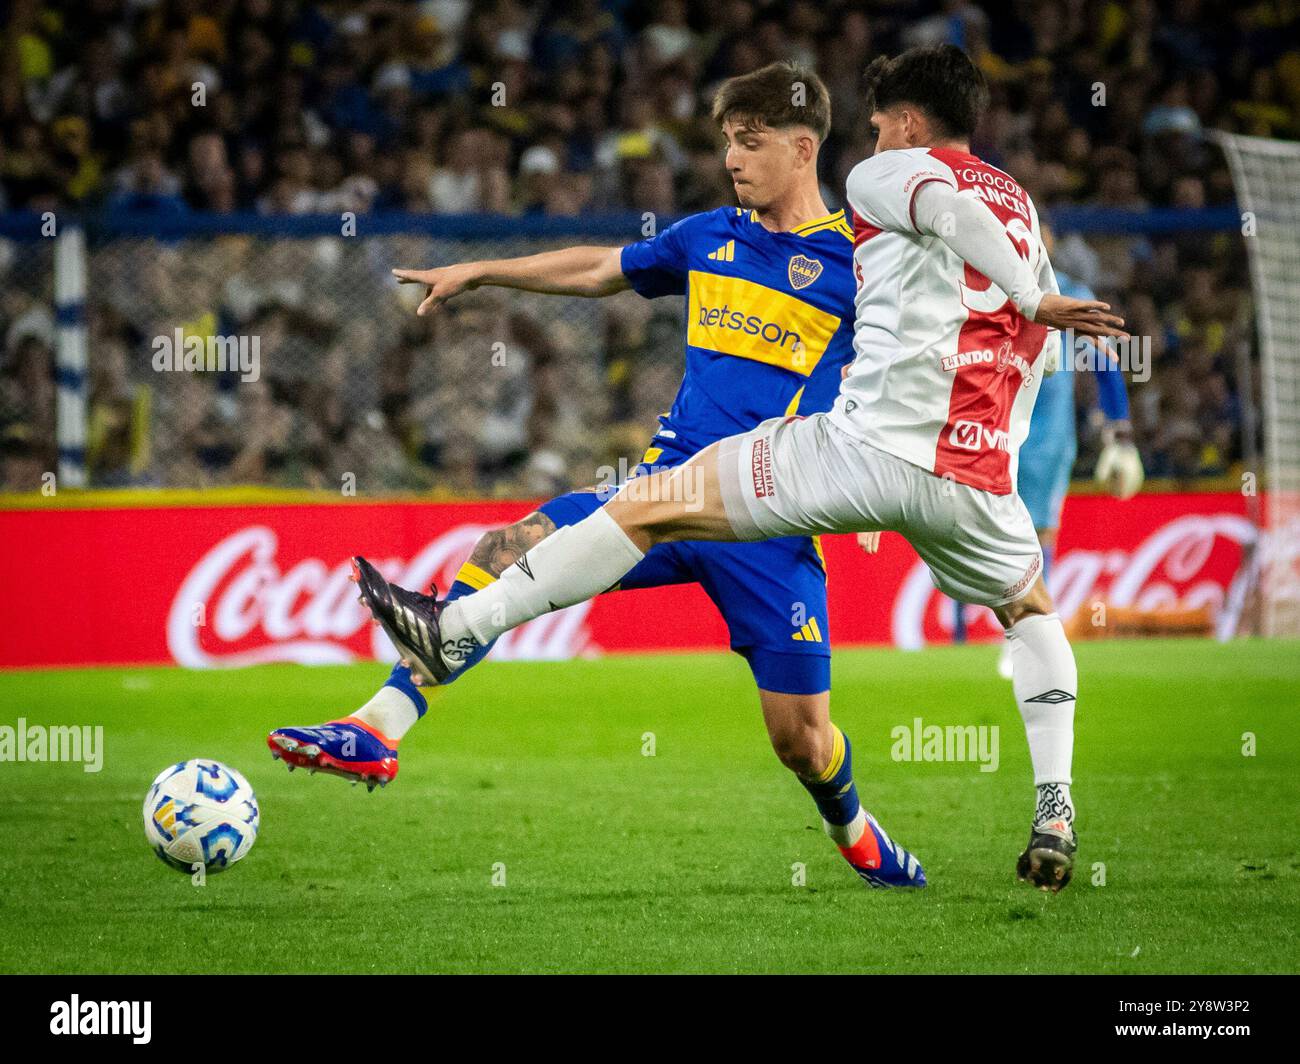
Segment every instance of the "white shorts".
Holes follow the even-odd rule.
[[[731,524],[739,539],[752,540],[792,535],[889,530],[903,534],[925,562],[938,589],[961,602],[999,607],[1028,593],[1042,569],[1042,556],[1034,525],[1023,502],[1015,493],[999,496],[944,478],[848,435],[822,413],[806,417],[774,418],[748,433],[721,440],[718,459],[722,498]]]

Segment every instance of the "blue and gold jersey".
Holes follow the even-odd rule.
[[[771,416],[828,411],[840,387],[842,368],[853,360],[855,280],[852,267],[853,233],[841,210],[787,232],[771,232],[761,225],[752,211],[728,207],[684,218],[657,236],[622,249],[621,268],[634,290],[648,298],[681,293],[687,297],[685,375],[670,411],[662,417],[652,446],[690,455],[717,440],[750,429]]]

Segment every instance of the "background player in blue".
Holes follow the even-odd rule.
[[[638,473],[680,465],[704,447],[774,417],[829,410],[851,359],[856,285],[852,265],[853,233],[842,211],[830,212],[822,200],[817,175],[817,152],[830,126],[829,95],[817,76],[790,63],[778,63],[722,84],[712,110],[726,140],[726,164],[740,204],[684,218],[657,236],[622,248],[578,247],[516,259],[394,272],[401,280],[428,286],[422,315],[468,288],[491,285],[567,295],[604,296],[629,288],[648,298],[686,295],[685,372],[678,394],[636,469]],[[829,717],[830,653],[824,565],[817,542],[802,536],[757,543],[674,543],[657,546],[620,583],[622,590],[698,581],[728,623],[732,648],[746,658],[758,686],[762,710],[774,751],[811,794],[831,838],[857,873],[872,886],[924,886],[925,876],[915,858],[894,843],[860,805],[852,775],[851,746]],[[380,693],[353,715],[318,727],[277,729],[267,739],[272,753],[288,762],[375,784],[388,782],[397,771],[397,742],[427,706],[408,669],[399,663]],[[558,527],[578,523],[615,494],[616,485],[570,493],[548,501],[518,523],[483,536],[447,596],[452,600],[482,588]],[[487,652],[478,648],[464,659],[471,666]],[[731,808],[718,812],[725,822],[736,816]],[[636,474],[622,490],[636,491]]]
[[[1016,487],[1033,520],[1042,547],[1044,579],[1048,579],[1063,506],[1077,453],[1076,399],[1076,370],[1079,363],[1069,346],[1070,338],[1062,333],[1060,370],[1044,379],[1031,418],[1029,433],[1021,449]],[[1103,448],[1097,463],[1096,476],[1117,498],[1129,498],[1139,490],[1143,477],[1141,461],[1132,439],[1127,394],[1121,369],[1088,343],[1083,352],[1083,365],[1095,373],[1098,405],[1103,416]],[[1096,299],[1089,287],[1058,270],[1056,276],[1061,295],[1082,299]],[[1004,643],[999,664],[999,673],[1010,680],[1010,659]],[[1047,252],[1052,253],[1052,235],[1045,225],[1042,231]]]

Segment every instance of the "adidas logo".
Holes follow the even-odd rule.
[[[730,262],[734,261],[735,253],[735,242],[734,238],[713,252],[709,253],[706,257],[710,260],[726,262]]]
[[[396,626],[412,643],[417,650],[422,647],[425,652],[432,652],[432,646],[427,629],[423,623],[408,606],[398,603],[394,603],[394,618]]]
[[[799,641],[815,642],[819,643],[823,642],[823,638],[816,617],[809,619],[800,629],[792,634],[792,640]]]

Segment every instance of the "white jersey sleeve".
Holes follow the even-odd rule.
[[[921,184],[913,195],[912,216],[918,233],[939,237],[961,258],[1000,287],[1026,317],[1032,319],[1044,294],[1039,283],[1041,259],[1045,257],[1037,229],[1026,229],[1019,237],[1013,237],[973,188],[959,192],[940,182]]]
[[[861,162],[850,172],[846,184],[846,194],[849,205],[863,222],[884,231],[918,234],[913,209],[915,192],[929,182],[940,181],[956,191],[957,183],[950,168],[923,148],[885,150]]]

